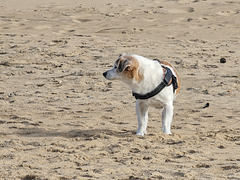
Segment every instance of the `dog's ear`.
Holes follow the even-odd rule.
[[[130,70],[129,69],[131,66],[130,60],[126,59],[122,60],[124,59],[119,59],[117,70],[117,72],[121,73],[122,72],[126,70]]]
[[[118,58],[122,57],[123,56],[127,55],[127,53],[123,52],[125,53],[120,54]]]

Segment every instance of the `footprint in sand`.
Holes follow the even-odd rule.
[[[216,13],[217,15],[224,16],[228,16],[240,13],[240,10],[236,11],[226,10],[228,11],[221,11]]]
[[[49,29],[53,28],[51,26],[47,25],[38,25],[40,26],[36,26],[35,29],[40,30]]]
[[[182,13],[191,13],[195,11],[193,7],[186,7],[188,8],[178,9],[169,9],[168,12],[171,13],[175,14]]]
[[[188,4],[192,3],[199,2],[199,0],[178,0],[176,1],[180,4]]]

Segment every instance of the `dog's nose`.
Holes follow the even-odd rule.
[[[105,72],[104,71],[103,75],[106,79],[107,73],[108,72]]]

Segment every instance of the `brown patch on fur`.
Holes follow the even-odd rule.
[[[176,75],[177,79],[178,88],[176,90],[176,94],[178,94],[180,90],[181,84],[180,79],[175,69],[169,62],[162,60],[160,60],[160,63],[164,65],[169,66],[173,69]]]
[[[119,61],[128,61],[128,62],[125,68],[124,69],[123,73],[129,78],[132,79],[133,77],[136,81],[140,82],[143,78],[143,75],[138,71],[139,67],[139,62],[134,57],[130,56],[126,56],[119,58]]]

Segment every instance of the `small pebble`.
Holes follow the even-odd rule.
[[[220,149],[225,149],[225,146],[221,145],[217,147]]]
[[[221,58],[220,61],[220,63],[226,63],[226,59],[225,58]]]
[[[205,108],[209,107],[209,103],[207,103],[202,107]]]

